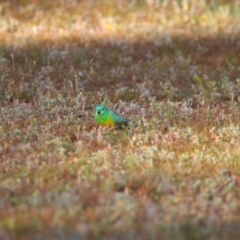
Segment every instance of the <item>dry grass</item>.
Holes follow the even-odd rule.
[[[240,137],[238,92],[240,81],[240,6],[238,1],[180,1],[174,0],[150,1],[76,1],[21,0],[17,1],[1,1],[0,6],[0,207],[0,239],[176,239],[180,240],[217,239],[240,239],[240,154],[239,145]],[[102,102],[133,121],[135,126],[123,131],[98,127],[93,120],[94,106]]]

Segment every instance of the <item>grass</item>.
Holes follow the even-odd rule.
[[[22,0],[18,1],[1,1],[0,6],[0,212],[0,238],[5,239],[185,239],[193,240],[204,239],[239,239],[240,203],[240,152],[239,101],[240,69],[239,46],[240,6],[238,1],[122,1],[36,1]],[[121,131],[97,126],[93,119],[94,108],[101,102],[134,122],[134,127]]]

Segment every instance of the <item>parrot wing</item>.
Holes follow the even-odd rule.
[[[126,125],[131,121],[127,119],[126,119],[115,112],[111,110],[109,110],[109,112],[113,117],[114,121],[116,125],[120,125],[124,124],[122,125]]]

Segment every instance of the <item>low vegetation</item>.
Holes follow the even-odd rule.
[[[0,207],[0,239],[164,239],[192,240],[209,239],[240,239],[240,124],[239,86],[240,82],[240,1],[171,0],[121,1],[76,1],[21,0],[17,1],[1,1],[0,6]],[[134,122],[129,129],[119,130],[97,126],[93,118],[94,107],[101,103]]]

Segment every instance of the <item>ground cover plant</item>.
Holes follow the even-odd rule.
[[[21,0],[17,1],[1,1],[0,6],[0,239],[183,239],[240,239],[240,125],[239,85],[240,80],[240,5],[238,0],[226,1],[184,0],[114,1],[100,0],[76,1]],[[93,119],[94,107],[101,103],[133,121],[133,126],[122,131],[98,126]]]

